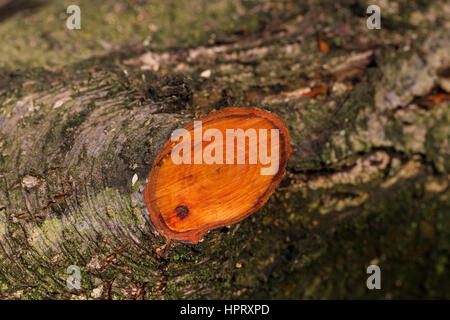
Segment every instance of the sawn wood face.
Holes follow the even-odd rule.
[[[223,163],[202,164],[194,164],[194,122],[188,124],[184,129],[189,131],[191,139],[191,164],[175,164],[171,157],[172,150],[180,141],[167,141],[152,167],[144,194],[151,219],[157,229],[167,238],[172,238],[197,243],[206,232],[212,229],[232,224],[242,220],[250,215],[262,206],[273,192],[281,179],[291,152],[289,133],[282,120],[274,114],[257,109],[227,108],[196,120],[202,122],[202,134],[209,129],[217,129],[222,133],[223,139],[222,147],[223,153]],[[279,136],[278,143],[275,148],[278,152],[279,165],[276,173],[272,175],[261,175],[261,168],[267,168],[270,164],[262,164],[258,156],[256,164],[251,164],[249,160],[250,145],[258,146],[258,151],[261,143],[267,145],[268,154],[271,155],[272,142],[270,129],[278,129]],[[245,138],[245,160],[245,164],[237,164],[237,138],[227,142],[226,135],[226,129],[241,129],[245,131],[249,129],[268,129],[266,138],[258,133],[257,139]],[[234,164],[226,164],[227,143],[235,145]],[[200,141],[203,150],[216,139],[212,138],[212,141]]]

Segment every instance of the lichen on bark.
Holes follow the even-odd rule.
[[[203,298],[406,298],[434,297],[448,298],[449,202],[449,101],[432,97],[448,94],[449,44],[448,4],[443,1],[416,2],[390,1],[387,8],[381,0],[384,25],[380,31],[365,28],[366,1],[353,1],[263,2],[230,1],[208,7],[195,26],[195,35],[188,32],[177,36],[167,28],[185,26],[179,7],[161,3],[160,11],[168,13],[150,26],[156,40],[148,47],[142,25],[127,43],[133,28],[128,24],[109,41],[116,46],[97,46],[108,27],[102,26],[103,18],[116,22],[135,13],[135,20],[148,22],[150,4],[114,6],[114,1],[105,1],[110,16],[91,20],[96,37],[73,45],[85,54],[67,59],[69,48],[39,46],[40,41],[65,42],[62,30],[30,34],[30,24],[46,14],[65,10],[55,1],[0,22],[0,34],[4,35],[22,21],[28,26],[15,42],[0,51],[1,70],[0,91],[0,294],[2,298],[142,299]],[[238,224],[211,231],[198,246],[179,242],[169,244],[152,228],[142,194],[151,165],[171,132],[202,115],[226,107],[260,107],[282,117],[289,128],[293,152],[280,187],[260,211]],[[379,264],[383,271],[383,290],[375,292],[365,289],[366,269],[369,264]],[[81,267],[81,290],[70,290],[66,284],[69,265]],[[11,64],[5,63],[9,54],[22,48],[21,41],[36,37],[36,51],[26,51]],[[329,52],[320,51],[318,32],[330,48]],[[243,25],[225,22],[231,11]],[[198,31],[210,25],[216,13],[220,16],[209,32]],[[81,1],[90,17],[95,15],[86,2]],[[55,27],[64,19],[49,17]],[[88,37],[83,32],[69,37]],[[188,37],[189,45],[179,44]]]

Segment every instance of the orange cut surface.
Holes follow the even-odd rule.
[[[288,132],[282,120],[274,114],[257,109],[228,108],[198,119],[202,124],[202,137],[207,129],[218,129],[222,134],[222,164],[207,164],[204,160],[199,164],[194,164],[194,151],[203,150],[214,141],[194,140],[194,123],[189,124],[184,128],[190,132],[191,158],[190,164],[175,164],[171,156],[171,151],[180,141],[167,141],[152,167],[144,194],[153,224],[165,237],[197,243],[208,230],[238,222],[253,213],[265,203],[278,184],[285,170],[287,161],[291,152]],[[267,155],[271,157],[271,150],[278,152],[278,163],[278,170],[273,175],[261,175],[261,168],[267,168],[271,165],[261,163],[259,152],[260,144],[267,146]],[[227,139],[226,129],[255,129],[257,136],[245,137],[245,149],[240,149],[236,139]],[[257,159],[256,163],[250,163],[250,147],[256,148]],[[233,164],[227,164],[227,151],[231,150],[227,145],[233,148]],[[278,129],[278,143],[271,140],[271,129]],[[238,152],[245,156],[244,163],[238,164]],[[267,135],[259,135],[259,129],[266,129]],[[197,144],[201,143],[201,150]]]

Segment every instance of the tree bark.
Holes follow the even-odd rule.
[[[242,33],[217,43],[182,49],[133,45],[58,68],[3,68],[0,83],[0,295],[4,298],[128,299],[215,298],[394,298],[449,297],[449,282],[450,208],[448,183],[450,168],[449,40],[448,5],[439,0],[402,9],[403,1],[396,1],[397,13],[382,12],[382,30],[367,30],[364,1],[344,1],[337,9],[326,1],[309,2],[306,6],[293,3],[270,18],[275,20],[248,34]],[[258,107],[272,112],[284,119],[291,135],[292,154],[282,183],[263,208],[240,223],[209,232],[198,245],[166,241],[153,229],[142,194],[152,163],[172,131],[209,112],[227,107]],[[366,267],[372,263],[381,266],[383,291],[366,289]],[[81,289],[68,288],[68,266],[79,266],[81,273]],[[255,6],[264,14],[267,6]]]

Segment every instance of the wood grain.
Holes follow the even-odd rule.
[[[197,120],[202,121],[203,131],[212,128],[220,130],[223,136],[223,148],[224,164],[200,164],[175,164],[171,157],[171,150],[180,142],[168,140],[157,157],[149,175],[148,183],[144,193],[145,198],[152,222],[161,234],[170,239],[186,240],[193,243],[197,243],[205,233],[212,229],[238,222],[252,214],[264,204],[273,192],[280,181],[286,167],[287,161],[291,153],[289,133],[283,121],[277,116],[271,113],[257,109],[228,108],[210,114]],[[249,145],[260,142],[246,137],[245,158],[245,164],[237,164],[237,152],[234,153],[234,164],[226,164],[226,143],[236,145],[236,141],[226,141],[226,129],[241,129],[245,130],[252,129],[268,129],[267,140],[268,151],[270,156],[271,137],[270,129],[279,129],[279,141],[277,149],[279,153],[279,169],[274,175],[261,175],[260,169],[269,166],[263,164],[258,160],[256,164],[249,164]],[[194,150],[194,123],[192,122],[184,128],[191,133],[191,153],[193,158]],[[212,142],[202,141],[202,149]]]

